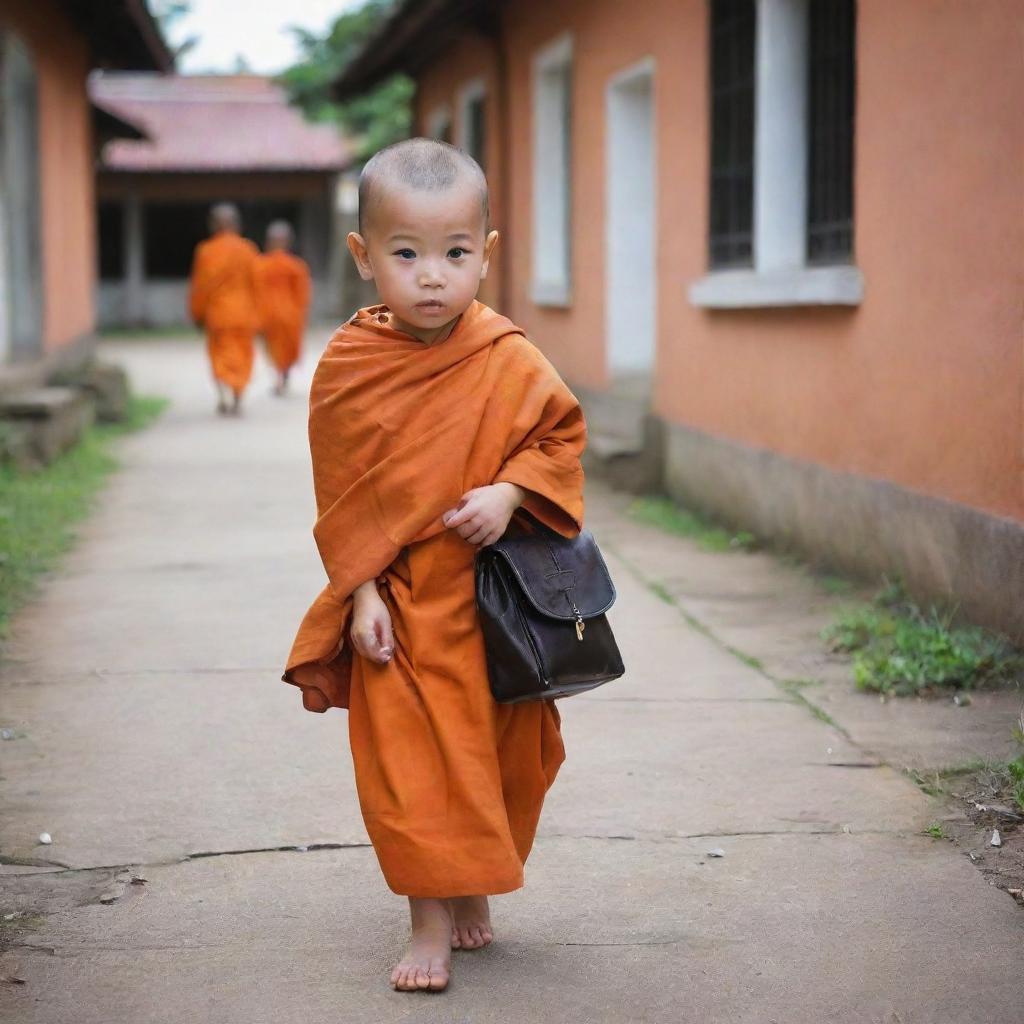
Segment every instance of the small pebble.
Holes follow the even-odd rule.
[[[43,832],[39,834],[38,840],[39,844],[45,845],[49,845],[52,843],[52,839],[51,835],[47,832]]]
[[[308,852],[308,845],[298,845],[295,849],[299,852]]]
[[[707,856],[713,858],[723,858],[725,855],[725,851],[721,848],[715,848],[707,852]]]
[[[1002,844],[1001,836],[998,830],[994,830],[991,837],[990,841],[990,845],[994,847],[1000,847]]]
[[[15,734],[13,729],[8,728],[0,729],[0,737],[4,740],[10,740],[15,738]]]

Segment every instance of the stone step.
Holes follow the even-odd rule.
[[[72,387],[50,386],[0,394],[0,457],[24,469],[33,469],[48,464],[78,442],[95,418],[95,404],[91,393]]]

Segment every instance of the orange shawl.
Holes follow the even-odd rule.
[[[579,532],[583,513],[581,454],[585,441],[585,425],[580,405],[545,358],[512,322],[474,301],[446,340],[430,346],[391,327],[391,316],[383,305],[362,309],[332,337],[320,361],[311,387],[309,433],[318,516],[313,533],[330,582],[305,615],[288,660],[284,679],[301,687],[306,709],[321,712],[330,707],[347,707],[351,656],[346,634],[354,588],[385,573],[403,549],[447,532],[440,519],[469,489],[501,481],[514,482],[529,492],[523,507],[542,522],[569,537]]]

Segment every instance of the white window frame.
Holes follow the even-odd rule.
[[[689,286],[690,303],[704,308],[750,308],[810,305],[858,305],[863,299],[864,283],[861,271],[854,265],[812,267],[806,264],[808,123],[809,0],[756,0],[754,171],[753,202],[753,268],[713,270]]]
[[[458,146],[469,154],[468,144],[470,127],[470,119],[469,114],[471,105],[477,101],[486,101],[487,93],[486,83],[483,77],[473,79],[460,89],[457,100],[458,120]],[[487,137],[485,128],[484,147],[486,151]]]
[[[566,307],[571,306],[572,242],[572,160],[566,166],[565,153],[571,149],[573,84],[573,38],[567,33],[556,38],[534,55],[532,67],[533,157],[533,221],[531,298],[536,305]],[[568,95],[556,108],[552,106],[551,78],[566,71]],[[570,111],[569,123],[565,124],[561,114],[567,105]]]
[[[444,128],[448,127],[448,134],[451,138],[453,124],[451,107],[447,104],[440,104],[431,110],[426,120],[426,130],[429,138],[440,140],[445,133]]]

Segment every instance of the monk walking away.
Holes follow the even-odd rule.
[[[318,515],[313,532],[330,582],[308,610],[291,651],[284,679],[299,686],[308,711],[345,707],[361,813],[390,890],[409,899],[412,928],[410,944],[390,976],[393,987],[407,991],[437,991],[448,986],[452,950],[479,950],[495,936],[487,897],[521,888],[544,798],[564,758],[557,710],[550,700],[497,705],[491,696],[474,589],[474,555],[502,536],[513,517],[525,514],[570,538],[582,528],[584,420],[577,401],[553,368],[516,325],[474,299],[499,236],[488,228],[488,192],[482,170],[469,156],[442,142],[415,138],[380,151],[365,167],[360,182],[360,226],[347,240],[361,277],[375,282],[382,304],[360,310],[332,337],[317,367],[311,388],[309,432]]]
[[[307,263],[291,251],[295,234],[287,221],[279,220],[269,224],[266,236],[265,252],[259,259],[257,267],[257,287],[262,331],[266,341],[268,354],[278,374],[274,394],[285,395],[291,369],[299,360],[303,335],[311,299],[311,280]]]
[[[193,321],[207,333],[207,348],[217,392],[217,411],[222,414],[240,415],[243,393],[250,380],[254,358],[254,337],[258,324],[257,298],[255,286],[256,265],[259,255],[256,245],[241,236],[241,220],[237,207],[228,202],[212,207],[209,222],[211,237],[196,247],[191,278],[190,310]]]

